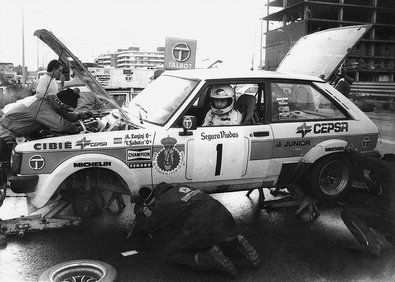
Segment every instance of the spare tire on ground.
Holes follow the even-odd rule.
[[[91,282],[97,281],[104,282],[111,282],[116,281],[117,277],[117,272],[115,268],[108,264],[100,261],[90,260],[71,260],[56,265],[44,271],[40,276],[38,280],[40,282],[56,282],[60,281]]]

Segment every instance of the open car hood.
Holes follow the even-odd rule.
[[[351,26],[329,29],[314,33],[303,37],[298,40],[281,62],[276,71],[284,73],[301,74],[320,78],[330,83],[334,78],[339,68],[354,47],[373,25],[358,25],[356,26]]]
[[[129,116],[125,114],[121,107],[116,103],[106,91],[92,75],[81,61],[74,55],[71,52],[60,40],[55,37],[53,33],[49,31],[44,29],[34,31],[34,36],[36,36],[49,46],[59,57],[59,59],[62,63],[66,64],[81,81],[86,84],[87,87],[101,99],[107,101],[113,105],[121,114],[127,121],[130,121]]]

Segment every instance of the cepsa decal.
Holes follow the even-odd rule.
[[[184,151],[179,152],[175,147],[177,140],[169,136],[162,139],[160,143],[164,146],[159,152],[155,152],[153,156],[154,160],[154,165],[158,172],[168,175],[172,174],[179,170],[184,164],[184,155],[185,155]]]
[[[326,122],[324,123],[317,123],[312,126],[307,126],[304,122],[301,126],[297,127],[297,129],[296,133],[300,133],[302,134],[302,138],[308,133],[313,131],[314,134],[321,134],[335,132],[333,133],[346,132],[348,131],[348,122]]]
[[[129,146],[147,145],[151,145],[152,144],[152,140],[150,139],[151,135],[152,134],[147,133],[145,134],[129,134],[125,135],[124,139],[124,143]]]
[[[33,146],[35,150],[56,150],[71,149],[72,147],[72,143],[68,141],[66,142],[58,142],[40,143],[35,143]]]
[[[149,148],[143,148],[141,149],[127,149],[126,158],[127,162],[132,162],[130,163],[129,164],[129,168],[141,168],[152,167],[151,158],[152,154],[151,153],[151,149]]]
[[[216,139],[223,139],[234,138],[238,138],[239,136],[240,135],[236,132],[226,131],[220,131],[219,133],[211,134],[207,134],[203,132],[201,134],[201,140],[205,140],[210,141]]]
[[[84,138],[76,142],[75,146],[79,146],[81,149],[81,150],[88,146],[88,147],[93,148],[98,147],[102,147],[107,146],[107,142],[92,142],[91,140],[87,140],[87,139],[85,136]]]

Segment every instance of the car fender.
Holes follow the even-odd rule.
[[[284,183],[297,182],[301,181],[306,174],[309,170],[312,165],[318,160],[327,155],[339,152],[344,152],[347,145],[347,141],[342,140],[338,139],[330,139],[319,143],[312,148],[301,158],[297,164],[294,164],[294,168],[290,168],[293,170],[293,173],[285,179],[281,179],[280,183]],[[285,168],[283,175],[288,174]]]
[[[311,164],[313,163],[324,156],[329,154],[341,152],[344,152],[348,142],[344,140],[336,139],[330,139],[319,143],[312,148],[302,157],[301,161],[302,163]]]
[[[63,181],[69,176],[75,172],[87,168],[85,167],[77,167],[73,164],[80,163],[85,163],[88,161],[91,163],[104,163],[108,165],[100,167],[112,170],[120,176],[127,184],[132,195],[136,194],[139,187],[139,182],[135,174],[130,170],[126,164],[117,158],[101,154],[82,154],[66,160],[60,165],[50,174],[44,175],[40,175],[39,178],[36,191],[28,196],[32,205],[37,208],[40,208],[45,205],[55,192]]]

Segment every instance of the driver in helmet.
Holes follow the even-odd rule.
[[[210,93],[210,103],[211,109],[207,113],[204,121],[203,126],[233,125],[240,125],[242,117],[241,113],[234,109],[234,96],[235,94],[233,88],[229,85],[219,85],[213,87]]]

